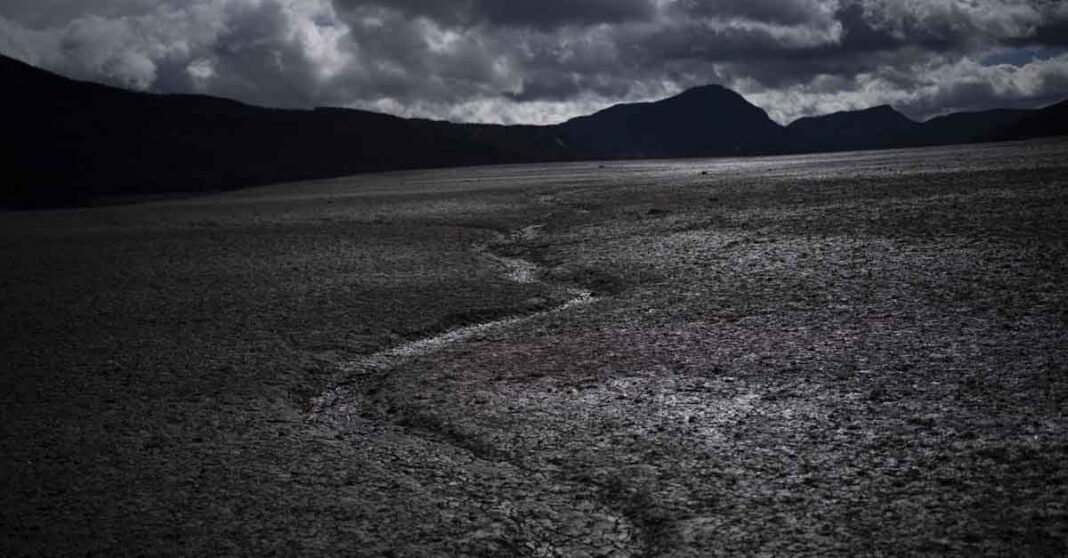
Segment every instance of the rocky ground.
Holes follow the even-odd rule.
[[[760,159],[590,163],[395,173],[263,188],[211,197],[69,211],[0,214],[0,372],[0,550],[4,555],[229,554],[652,556],[844,554],[1063,555],[1068,543],[1068,142],[1049,142]]]

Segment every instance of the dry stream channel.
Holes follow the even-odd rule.
[[[394,422],[375,424],[417,439],[422,444],[443,444],[450,451],[458,450],[498,470],[495,475],[519,477],[509,488],[523,492],[507,498],[537,503],[519,513],[503,502],[500,507],[509,511],[491,530],[477,532],[494,552],[511,552],[541,556],[571,556],[580,555],[631,556],[641,548],[640,532],[623,514],[597,502],[597,490],[557,475],[533,472],[518,462],[510,462],[497,453],[459,439],[456,435],[435,425],[399,425]],[[388,374],[413,359],[432,355],[453,345],[478,339],[486,334],[499,333],[524,322],[585,306],[598,300],[590,290],[567,285],[552,285],[543,281],[544,271],[538,264],[522,258],[499,255],[493,249],[517,241],[535,241],[543,224],[534,224],[508,234],[497,233],[493,244],[477,244],[472,251],[487,260],[507,279],[518,284],[540,284],[567,297],[566,301],[554,308],[454,328],[439,334],[406,342],[394,347],[336,365],[342,377],[341,382],[310,402],[307,421],[322,421],[342,430],[378,414],[359,407],[375,405],[360,395],[360,388],[371,376]]]

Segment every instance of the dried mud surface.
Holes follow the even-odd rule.
[[[777,158],[594,163],[393,173],[254,189],[214,197],[72,211],[0,214],[0,374],[0,553],[5,555],[248,554],[394,556],[1064,555],[1068,541],[1068,142],[1044,142]]]

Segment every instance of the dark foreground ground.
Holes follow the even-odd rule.
[[[1064,141],[767,159],[555,165],[389,174],[249,190],[218,197],[62,212],[0,213],[0,555],[233,554],[671,556],[833,554],[1063,555],[1068,545],[1068,147]]]

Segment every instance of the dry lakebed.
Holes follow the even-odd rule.
[[[397,172],[265,187],[208,196],[69,210],[0,213],[0,495],[1,555],[690,556],[731,555],[1065,555],[1068,542],[1068,140],[766,158],[605,162]]]

